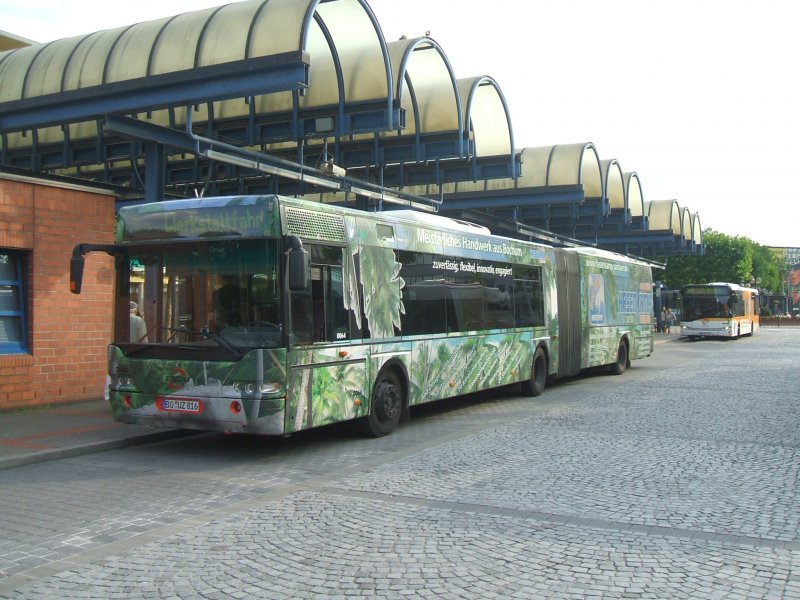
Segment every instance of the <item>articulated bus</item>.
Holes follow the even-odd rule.
[[[720,337],[737,338],[743,335],[751,336],[759,327],[759,315],[760,311],[758,290],[731,283],[713,282],[714,283],[686,285],[681,291],[682,301],[681,334],[691,339],[703,337]]]
[[[117,275],[113,341],[108,348],[109,397],[115,420],[150,426],[278,435],[353,419],[368,436],[389,434],[414,405],[517,383],[528,396],[540,395],[548,382],[603,364],[619,375],[635,360],[653,353],[651,269],[645,262],[592,248],[559,248],[491,235],[488,229],[437,215],[405,210],[366,212],[276,195],[176,200],[121,208],[114,245],[77,244],[71,260],[71,290],[80,294],[85,254],[99,250],[115,257]]]

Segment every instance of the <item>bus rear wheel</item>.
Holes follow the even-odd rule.
[[[530,378],[522,382],[522,391],[524,395],[536,397],[542,394],[545,388],[547,380],[547,359],[544,350],[538,346],[533,358]]]
[[[628,347],[626,341],[622,339],[619,344],[616,361],[612,366],[612,372],[617,375],[620,375],[624,373],[628,365]]]
[[[404,406],[402,385],[396,374],[392,371],[388,371],[381,374],[376,381],[371,398],[370,410],[368,416],[362,419],[360,423],[360,430],[366,435],[373,437],[381,437],[390,434],[398,426]]]

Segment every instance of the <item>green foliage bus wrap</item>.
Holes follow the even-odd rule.
[[[352,419],[368,434],[378,436],[390,433],[413,405],[517,383],[527,395],[540,395],[548,382],[602,364],[621,374],[631,361],[653,353],[651,272],[647,263],[592,248],[557,248],[491,235],[488,229],[435,215],[410,211],[367,212],[277,196],[249,196],[168,201],[120,209],[114,246],[77,245],[72,255],[71,290],[80,292],[84,254],[100,250],[116,256],[118,278],[113,342],[109,348],[109,396],[115,420],[152,426],[280,435]]]

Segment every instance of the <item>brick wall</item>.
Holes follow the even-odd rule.
[[[28,323],[28,354],[0,355],[0,410],[48,404],[83,401],[102,397],[106,370],[106,349],[112,335],[113,259],[101,252],[87,256],[82,293],[74,296],[69,290],[69,259],[74,245],[81,242],[112,243],[114,227],[114,197],[101,193],[0,177],[0,248],[25,250],[25,295]]]

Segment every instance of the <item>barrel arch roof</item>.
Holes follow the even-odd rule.
[[[700,217],[699,213],[696,212],[692,214],[692,241],[695,247],[699,248],[703,247],[703,235]]]
[[[521,172],[518,178],[505,178],[483,182],[458,182],[458,191],[479,191],[485,189],[538,188],[560,185],[580,185],[590,181],[589,189],[593,192],[591,197],[602,197],[602,181],[600,161],[592,144],[569,144],[537,147],[526,147],[520,150]]]
[[[626,196],[623,176],[623,172],[619,163],[616,159],[604,159],[600,161],[603,186],[603,195],[607,200],[608,207],[611,209],[620,209],[624,210],[626,207]]]
[[[454,70],[441,46],[430,37],[395,40],[388,44],[395,84],[394,102],[405,109],[405,125],[402,130],[384,133],[383,137],[447,133],[457,133],[461,140],[472,140],[473,145],[469,152],[479,156],[514,155],[513,133],[508,107],[501,89],[492,77],[484,76],[456,79]],[[459,153],[464,154],[466,149],[462,147]]]
[[[654,200],[649,202],[648,213],[649,226],[650,230],[656,230],[671,231],[675,237],[682,237],[682,223],[679,204],[676,200]]]
[[[681,242],[687,245],[689,249],[692,253],[703,246],[703,238],[699,214],[691,212],[687,207],[680,207],[682,237]]]
[[[679,207],[681,236],[686,240],[690,241],[692,237],[692,232],[691,213],[688,208],[684,207]]]
[[[521,151],[522,163],[522,171],[519,180],[519,187],[543,187],[547,186],[549,161],[554,146],[543,146],[541,147],[526,147]]]
[[[627,172],[622,175],[625,182],[626,196],[628,214],[632,217],[642,217],[645,215],[644,208],[644,197],[640,180],[636,172]]]
[[[559,185],[582,184],[584,189],[584,195],[588,198],[600,198],[603,193],[600,160],[594,145],[590,143],[575,143],[552,146],[547,172],[547,185]]]
[[[693,213],[687,208],[681,209],[682,223],[681,225],[684,238],[689,243],[696,245],[702,245],[702,231],[700,227],[700,219],[699,214]]]
[[[252,99],[237,98],[213,102],[214,118],[246,117],[251,109],[249,103],[259,112],[284,112],[292,110],[294,103],[303,108],[373,101],[388,104],[393,83],[387,47],[379,25],[366,0],[339,0],[332,2],[317,0],[247,0],[235,3],[19,49],[0,55],[0,77],[4,82],[0,94],[0,103],[27,99],[169,73],[174,73],[251,58],[276,56],[289,52],[306,51],[311,57],[307,81],[297,82],[297,88],[305,88],[303,95],[289,90],[259,95]],[[165,109],[138,116],[160,125],[185,122],[185,111],[179,107],[171,117]],[[40,130],[39,141],[58,141],[62,134],[59,126]],[[210,117],[204,105],[199,105],[191,120],[201,123]],[[73,128],[72,135],[91,136],[96,130],[92,122],[88,127]],[[27,145],[28,140],[10,137],[9,145]]]
[[[0,70],[5,85],[0,92],[0,102],[23,99],[98,85],[227,62],[238,59],[276,54],[301,48],[317,2],[313,0],[252,0],[181,14],[175,16],[53,41],[16,50],[1,58]],[[233,26],[241,32],[243,24],[249,35],[226,35]]]
[[[599,157],[593,143],[577,143],[538,147],[526,147],[521,150],[522,170],[516,187],[542,187],[564,185],[583,185],[586,198],[603,198],[603,176]]]
[[[406,120],[405,127],[401,133],[405,135],[420,133],[462,130],[462,103],[453,69],[441,47],[432,39],[423,37],[389,42],[388,46],[391,59],[394,84],[393,97],[406,111]]]
[[[463,122],[467,130],[465,134],[474,138],[475,144],[475,155],[480,156],[513,155],[515,151],[513,133],[510,114],[506,100],[497,82],[488,75],[458,79],[458,83],[464,113]]]
[[[632,216],[643,216],[643,197],[639,180],[637,174],[623,172],[617,159],[599,159],[596,148],[590,143],[573,144],[522,148],[519,152],[522,167],[519,178],[502,178],[478,182],[458,182],[455,189],[460,192],[467,192],[516,188],[543,188],[556,185],[583,185],[586,198],[609,198],[609,208],[616,209],[629,208]],[[628,207],[631,198],[634,206]]]
[[[296,99],[301,109],[340,104],[382,100],[389,97],[393,85],[387,46],[377,21],[365,0],[341,0],[326,2],[303,0],[307,6],[303,19],[303,35],[297,48],[309,52],[310,58],[308,88]],[[295,94],[291,90],[259,96],[255,112],[286,112],[292,110]],[[266,39],[282,26],[282,15],[267,11],[276,0],[267,0],[264,15],[259,18],[255,32]],[[279,0],[281,11],[286,10],[286,19],[298,18],[299,14],[292,14],[293,0]]]

